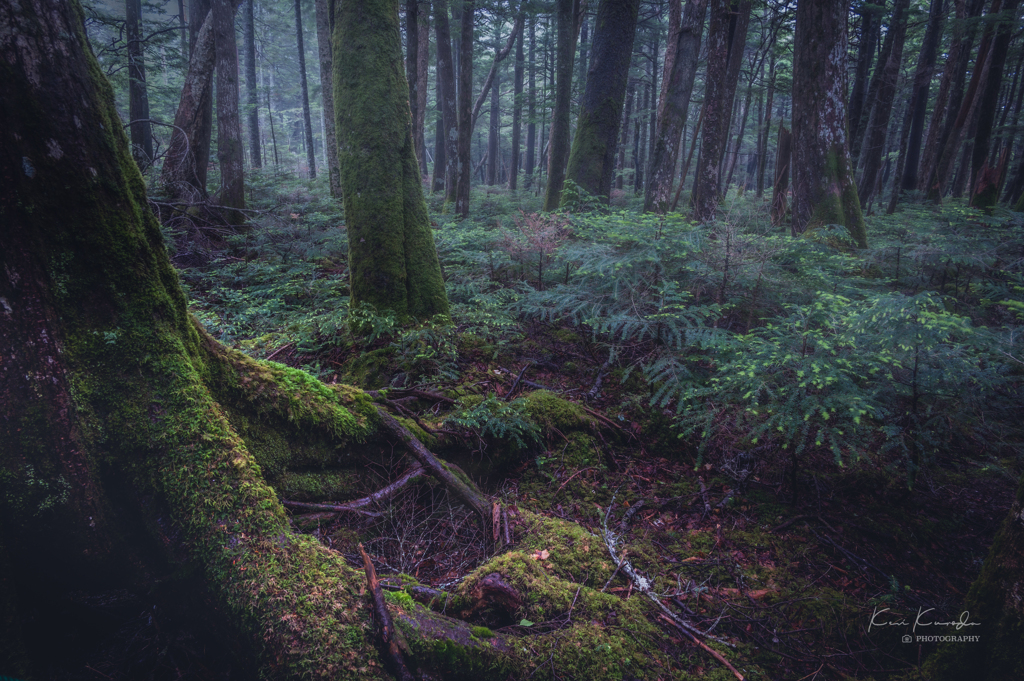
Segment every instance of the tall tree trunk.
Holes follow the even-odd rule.
[[[513,81],[513,109],[511,139],[511,155],[508,184],[510,191],[516,191],[518,187],[518,176],[520,164],[520,155],[522,116],[523,105],[522,100],[523,94],[525,58],[523,44],[524,38],[522,31],[517,39]],[[521,14],[525,11],[521,9]]]
[[[918,182],[918,170],[931,82],[937,57],[937,50],[943,29],[944,0],[931,0],[928,23],[915,73],[911,97],[910,126],[905,144],[906,155],[902,175],[898,175],[898,185],[903,191],[916,189]],[[901,157],[905,147],[901,143]],[[941,105],[936,101],[936,107]]]
[[[556,60],[555,99],[551,120],[548,155],[548,175],[543,210],[548,211],[556,210],[560,202],[565,176],[565,170],[570,150],[570,114],[572,77],[576,38],[575,27],[575,15],[579,0],[556,0],[557,37]]]
[[[750,3],[743,0],[712,0],[711,19],[709,23],[707,81],[705,94],[703,131],[698,159],[693,197],[694,219],[704,222],[713,220],[717,210],[721,178],[722,161],[736,83],[730,81],[732,63],[739,52],[741,58],[746,36],[746,23],[741,17],[744,12],[749,17]],[[738,66],[734,71],[738,78]],[[743,31],[741,36],[738,29]]]
[[[208,74],[196,73],[194,77],[198,79],[207,78],[208,88],[201,92],[197,110],[198,114],[194,121],[189,121],[193,127],[185,128],[190,144],[189,148],[194,158],[194,174],[193,193],[204,200],[207,196],[207,182],[213,127],[213,85],[214,69],[213,43],[209,43],[210,56],[209,64],[210,70]],[[212,0],[190,0],[192,22],[189,27],[190,33],[190,67],[187,79],[193,78],[192,71],[192,60],[197,48],[198,34],[205,19],[210,13]],[[201,54],[200,65],[205,66],[207,62]]]
[[[488,130],[488,156],[486,184],[493,187],[497,182],[497,177],[499,161],[500,103],[499,90],[500,78],[496,76],[492,81],[490,111]]]
[[[185,7],[184,0],[177,0],[178,10],[178,17],[180,29],[180,48],[181,58],[187,69],[188,54],[188,29],[186,21]]]
[[[667,75],[655,139],[655,148],[651,160],[651,172],[645,192],[644,210],[660,213],[666,213],[670,205],[681,136],[684,132],[697,68],[703,24],[708,0],[687,0],[680,26],[675,35],[675,41],[669,41],[666,58],[666,67],[671,63],[671,70]]]
[[[445,135],[446,130],[442,105],[443,99],[442,79],[440,64],[440,57],[438,56],[435,80],[435,87],[436,93],[435,106],[436,116],[434,154],[434,161],[431,190],[435,193],[445,191],[446,155],[447,145]],[[437,50],[439,56],[441,50]]]
[[[428,87],[429,56],[430,0],[419,0],[418,21],[417,79],[418,85],[416,93],[417,105],[417,112],[413,120],[413,129],[414,143],[417,153],[422,177],[426,177],[428,173],[428,163],[427,159],[425,135]]]
[[[858,194],[851,167],[846,135],[845,91],[847,42],[846,23],[847,4],[842,0],[825,0],[814,3],[802,2],[797,5],[793,63],[793,217],[792,230],[795,235],[828,224],[844,224],[859,247],[866,247],[867,239]]]
[[[861,19],[857,61],[852,92],[850,98],[849,114],[850,140],[859,139],[863,130],[867,114],[864,109],[866,103],[870,112],[870,102],[866,102],[869,79],[881,28],[881,14],[884,10],[885,0],[878,4],[863,2],[860,6],[860,15]]]
[[[758,199],[763,198],[765,173],[766,171],[768,142],[771,126],[776,77],[776,59],[774,53],[771,58],[765,108],[765,114],[760,133],[761,143],[758,153],[758,163],[756,185],[756,195]]]
[[[423,195],[418,166],[413,147],[407,84],[402,66],[401,49],[397,27],[397,0],[358,1],[337,5],[334,39],[334,74],[339,157],[349,243],[352,305],[367,303],[380,310],[393,310],[400,319],[426,320],[438,314],[447,314],[448,305]]]
[[[720,134],[722,139],[720,164],[724,162],[727,143],[731,135],[731,128],[734,117],[736,93],[745,54],[746,40],[752,8],[751,0],[740,0],[734,4],[733,12],[729,18],[730,26],[729,55],[725,83],[726,89],[723,95],[724,101],[727,105],[726,116],[723,120],[723,127]],[[721,185],[724,175],[719,176],[719,195],[723,194]]]
[[[342,198],[334,107],[333,64],[332,38],[334,25],[335,0],[317,0],[315,5],[321,90],[324,124],[324,144],[326,148],[327,169],[331,197],[337,199]]]
[[[780,123],[777,150],[777,158],[773,188],[773,195],[770,210],[770,216],[773,225],[778,226],[782,224],[787,208],[787,195],[789,190],[790,172],[792,156],[792,133]]]
[[[420,0],[405,0],[405,23],[406,49],[405,60],[406,76],[409,88],[409,102],[413,127],[412,136],[417,160],[422,157],[424,150],[417,145],[416,123],[419,115],[418,107],[419,101],[418,92],[421,87],[426,88],[426,83],[420,84],[418,64],[420,36],[419,8]]]
[[[456,199],[459,165],[458,145],[459,141],[455,68],[452,53],[447,4],[446,0],[434,0],[434,16],[437,56],[437,74],[443,126],[442,137],[445,147],[444,155],[445,167],[444,180],[446,205],[454,206]]]
[[[247,94],[246,117],[248,122],[249,142],[251,165],[255,168],[262,168],[262,158],[261,139],[259,121],[259,106],[256,65],[254,10],[254,0],[244,0],[244,29],[246,88]],[[327,0],[318,0],[318,6]],[[331,130],[333,130],[333,120],[331,120]]]
[[[630,123],[634,106],[634,101],[636,97],[636,86],[635,79],[630,78],[627,82],[627,91],[625,105],[625,110],[623,115],[621,139],[619,143],[619,147],[617,165],[617,175],[615,181],[615,188],[622,189],[624,185],[624,178],[626,166],[626,156],[629,139]]]
[[[645,185],[646,155],[648,146],[647,141],[647,132],[648,118],[646,114],[650,109],[653,99],[651,83],[649,82],[644,85],[643,101],[644,109],[638,113],[636,124],[635,153],[634,158],[635,169],[634,176],[634,194],[639,194]]]
[[[235,7],[232,0],[213,0],[212,12],[216,60],[218,150],[217,154],[221,177],[221,184],[216,201],[227,209],[223,215],[228,224],[243,224],[246,216],[240,211],[245,208],[244,185],[244,157],[242,143],[239,97],[239,74],[234,19]]]
[[[640,0],[602,0],[597,9],[592,49],[591,68],[587,76],[576,132],[566,170],[566,177],[585,193],[599,197],[608,203],[615,167],[617,144]],[[563,191],[562,204],[581,198]]]
[[[306,148],[308,169],[310,179],[316,179],[316,162],[313,138],[307,80],[301,11],[301,0],[295,0],[294,5],[295,13],[299,68],[305,144]]]
[[[141,169],[146,169],[152,162],[154,153],[145,68],[141,28],[141,0],[126,0],[126,29],[129,87],[129,119],[133,156]]]
[[[658,103],[657,114],[660,122],[667,103],[670,91],[670,84],[674,62],[678,48],[678,38],[683,20],[682,0],[668,0],[669,9],[668,26],[665,55],[663,60],[661,86]],[[652,160],[654,155],[652,152]]]
[[[897,83],[902,63],[903,46],[905,41],[907,22],[906,14],[909,7],[909,0],[896,0],[886,39],[887,46],[891,42],[887,60],[880,63],[877,93],[873,100],[861,156],[863,170],[858,190],[863,208],[867,208],[874,195],[878,175],[881,165]]]
[[[1012,34],[1018,24],[1016,13],[1019,0],[1008,0],[1001,5],[1002,19],[994,29],[995,33],[990,59],[988,77],[983,90],[979,92],[978,118],[974,138],[974,145],[970,169],[969,185],[971,193],[971,205],[987,209],[995,205],[998,199],[999,179],[989,179],[981,184],[976,184],[979,174],[988,161],[992,131],[998,106],[999,94],[1003,79],[1003,74]]]
[[[935,169],[928,183],[928,199],[940,203],[945,192],[947,180],[952,170],[964,139],[967,125],[975,119],[975,113],[978,103],[978,94],[987,78],[989,66],[989,59],[992,43],[992,31],[989,25],[984,32],[980,43],[971,78],[963,95],[958,104],[959,108],[954,118],[951,114],[947,121],[948,133],[944,133],[945,139],[937,156]],[[1002,5],[1001,0],[994,0],[989,14],[997,13]]]
[[[469,217],[469,208],[472,170],[471,163],[471,140],[473,124],[472,97],[473,44],[474,32],[475,0],[464,0],[462,7],[458,83],[458,136],[457,159],[458,175],[456,185],[455,212],[463,218]]]
[[[532,187],[534,181],[536,145],[537,141],[536,128],[536,84],[535,79],[536,49],[536,18],[531,14],[529,20],[530,29],[528,81],[527,94],[527,133],[524,171],[525,175],[524,182],[524,188],[528,190]]]

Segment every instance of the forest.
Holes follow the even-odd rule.
[[[0,0],[0,680],[328,679],[998,681],[1024,679],[1024,6],[1009,0]]]

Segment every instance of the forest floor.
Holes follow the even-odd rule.
[[[960,606],[1013,499],[1021,468],[1019,431],[967,432],[953,412],[958,403],[933,401],[936,417],[950,426],[935,429],[927,457],[897,456],[883,419],[862,443],[810,446],[769,436],[747,438],[743,421],[719,410],[701,438],[680,416],[684,392],[664,397],[665,374],[647,370],[662,351],[665,309],[649,303],[661,276],[668,277],[668,255],[645,269],[622,255],[622,270],[644,270],[626,285],[626,308],[649,305],[637,318],[656,319],[657,334],[633,331],[639,323],[601,324],[560,312],[574,303],[542,296],[583,273],[590,255],[570,251],[574,226],[567,221],[532,222],[536,196],[511,198],[500,192],[474,192],[472,226],[461,226],[432,206],[455,325],[427,324],[404,331],[384,315],[362,311],[372,333],[357,338],[348,330],[346,245],[341,210],[323,196],[323,187],[269,175],[253,178],[257,228],[235,235],[168,224],[169,243],[196,316],[215,337],[252,355],[306,369],[323,380],[383,391],[435,452],[460,466],[513,511],[515,539],[527,530],[523,512],[569,520],[598,536],[613,527],[635,569],[652,581],[663,604],[700,627],[736,643],[727,656],[749,679],[910,679],[936,643],[903,642],[906,635],[968,633],[934,623],[970,620]],[[428,485],[395,497],[379,519],[300,514],[295,523],[359,564],[355,544],[364,542],[384,580],[448,588],[487,558],[471,515]],[[160,628],[133,595],[111,593],[105,606],[84,596],[66,610],[104,611],[109,621],[81,643],[74,670],[65,667],[53,678],[227,678],[232,665],[183,624]],[[784,246],[764,257],[714,236],[704,248],[725,248],[690,265],[690,291],[715,299],[712,332],[765,328],[791,304],[795,267]],[[959,266],[953,276],[944,252],[912,258],[898,245],[862,269],[858,285],[914,293],[932,287],[978,325],[1014,319],[1005,308],[978,313],[980,294]],[[665,630],[677,678],[733,678],[731,672],[655,616]],[[765,222],[765,210],[737,200],[730,239]],[[994,223],[954,208],[934,221],[1021,231],[1016,218]],[[602,587],[624,600],[641,597],[626,574],[615,569]],[[907,233],[906,220],[922,220],[923,209],[898,224],[869,218],[869,230]],[[399,454],[373,470],[381,484],[399,476]],[[482,621],[490,627],[557,627],[551,622]],[[1011,402],[1019,387],[1019,371],[996,389]],[[698,352],[698,369],[712,371],[716,355]],[[598,542],[556,550],[608,551]],[[575,581],[600,588],[591,575],[573,575]],[[781,262],[776,273],[764,267],[772,258]],[[825,271],[837,255],[814,264]],[[70,613],[68,628],[85,619]],[[598,272],[619,271],[613,261]],[[892,404],[908,404],[905,391]]]

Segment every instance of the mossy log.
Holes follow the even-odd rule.
[[[191,317],[113,103],[113,93],[87,43],[82,10],[75,0],[30,0],[0,5],[0,23],[18,39],[0,41],[0,61],[5,91],[0,107],[0,173],[6,185],[0,199],[0,525],[4,547],[0,591],[6,633],[18,610],[43,593],[122,587],[148,592],[159,574],[166,599],[178,598],[187,586],[173,575],[195,575],[207,594],[193,606],[225,623],[224,634],[262,678],[380,679],[388,676],[370,633],[371,608],[363,592],[363,577],[338,553],[294,531],[269,479],[343,459],[386,433],[372,398],[356,388],[324,385],[304,372],[251,358],[217,344]],[[484,628],[417,607],[388,606],[411,651],[414,668],[445,678],[657,678],[671,666],[639,601],[621,601],[572,580],[586,574],[596,584],[613,570],[595,549],[580,553],[591,535],[575,525],[533,518],[518,549],[489,560],[459,585],[461,596],[494,572],[525,597],[520,616],[560,624],[557,633],[528,636],[516,630],[487,637]],[[33,663],[13,636],[1,637],[0,660],[15,661],[20,675],[31,679]],[[630,626],[607,630],[601,622],[612,609]],[[542,563],[527,552],[540,544],[551,549],[551,559]]]

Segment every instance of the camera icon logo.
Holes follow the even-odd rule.
[[[913,638],[912,636],[908,634],[909,635],[904,635],[902,638],[902,642],[905,643],[911,643],[913,642]]]

